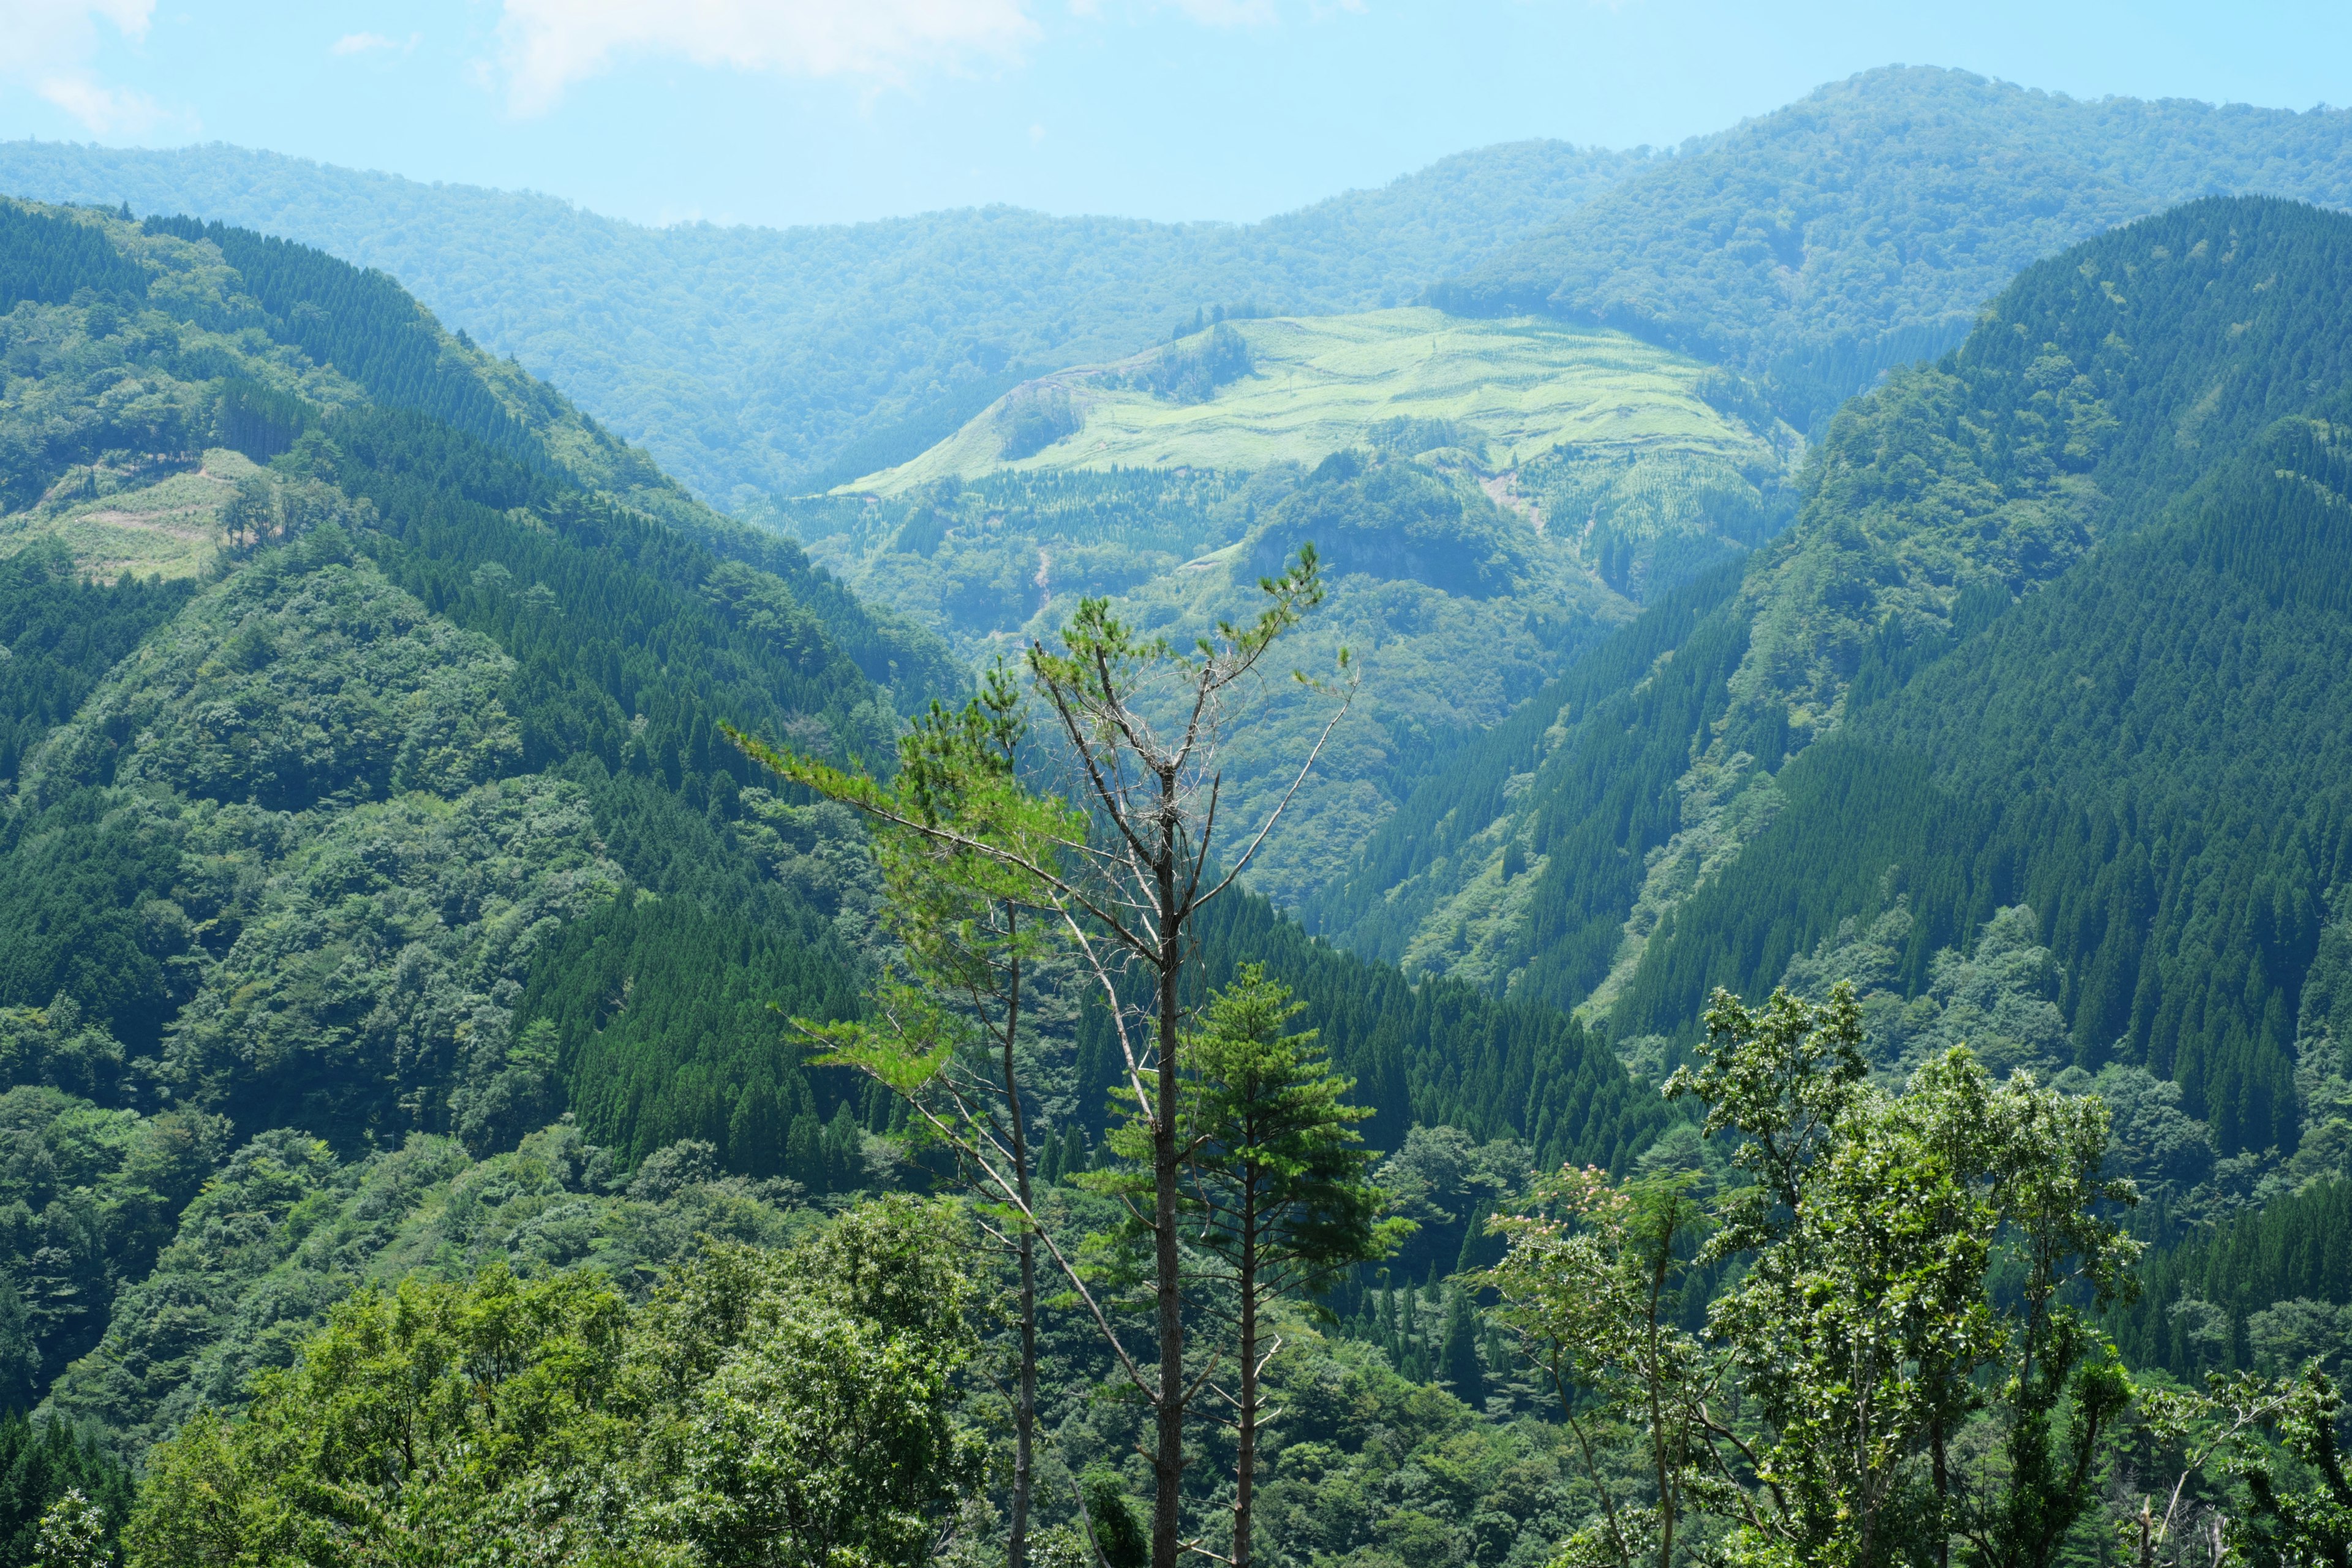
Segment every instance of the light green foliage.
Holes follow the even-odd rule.
[[[1775,452],[1759,442],[1736,459],[1674,442],[1618,451],[1568,448],[1528,462],[1517,478],[1484,476],[1473,426],[1448,419],[1391,417],[1362,427],[1371,449],[1343,448],[1309,471],[1280,463],[1245,476],[1214,471],[998,469],[971,483],[946,478],[887,499],[834,498],[787,503],[772,513],[856,588],[933,627],[972,661],[1047,631],[1086,595],[1118,595],[1122,612],[1181,639],[1247,602],[1255,581],[1307,542],[1316,544],[1332,581],[1327,611],[1301,635],[1299,662],[1313,668],[1347,647],[1367,671],[1363,696],[1257,865],[1255,885],[1287,905],[1317,892],[1430,767],[1567,666],[1630,612],[1621,594],[1656,594],[1708,560],[1748,547],[1778,528],[1790,506]],[[1534,885],[1500,873],[1500,843],[1453,868],[1463,885],[1424,928],[1433,967],[1486,981]],[[1270,683],[1260,713],[1234,747],[1227,784],[1251,804],[1287,778],[1320,725],[1310,695]]]
[[[41,1520],[37,1548],[39,1554],[34,1568],[110,1568],[115,1558],[107,1542],[108,1526],[101,1510],[78,1489],[69,1489],[52,1505]]]
[[[1697,395],[1705,366],[1622,334],[1538,321],[1476,321],[1416,308],[1358,315],[1244,321],[1217,326],[1241,346],[1223,357],[1249,368],[1237,374],[1173,373],[1194,390],[1177,398],[1160,391],[1165,349],[1111,364],[1071,370],[1019,390],[915,460],[856,480],[851,489],[894,496],[952,475],[972,479],[995,468],[1198,468],[1250,472],[1287,461],[1311,465],[1337,451],[1371,441],[1378,427],[1401,418],[1445,422],[1486,445],[1500,469],[1562,446],[1589,456],[1622,456],[1644,450],[1702,455],[1772,472],[1779,467],[1769,422],[1759,431],[1720,412]],[[1050,397],[1066,412],[1052,433],[1008,446],[1011,425]]]
[[[173,1234],[181,1212],[228,1150],[227,1120],[183,1110],[147,1118],[129,1110],[109,1110],[49,1088],[21,1085],[0,1095],[0,1398],[20,1409],[29,1406],[64,1365],[94,1344],[104,1328],[117,1288],[145,1274]],[[53,1017],[71,1012],[69,1001],[50,1009]]]
[[[1480,726],[1496,721],[1626,614],[1622,602],[1590,576],[1570,550],[1489,499],[1470,477],[1409,459],[1364,460],[1349,452],[1325,464],[1270,509],[1234,546],[1128,592],[1118,608],[1142,627],[1181,638],[1243,610],[1281,551],[1314,543],[1329,582],[1329,603],[1296,640],[1290,661],[1308,672],[1331,668],[1343,648],[1361,675],[1363,698],[1326,745],[1314,773],[1253,868],[1253,884],[1285,905],[1305,899],[1344,867],[1348,854],[1388,816],[1408,784]],[[1225,807],[1236,821],[1261,821],[1321,734],[1325,709],[1313,689],[1271,680],[1255,689],[1251,723],[1236,730],[1224,770]]]
[[[2072,1056],[2066,1021],[2058,1005],[2062,979],[2031,909],[2021,905],[2000,910],[1981,928],[1969,950],[1941,949],[1930,963],[1926,991],[1906,1000],[1899,994],[1900,966],[1914,922],[1906,901],[1898,898],[1890,909],[1865,926],[1850,917],[1811,954],[1792,958],[1780,984],[1799,994],[1821,1002],[1840,980],[1854,987],[1864,1021],[1867,1054],[1875,1066],[1900,1078],[1954,1047],[1964,1046],[1996,1079],[2026,1068],[2047,1079],[2061,1070]]]
[[[99,776],[110,759],[116,784],[154,783],[189,797],[293,812],[319,804],[346,805],[417,789],[449,795],[518,768],[521,747],[514,721],[498,700],[513,666],[488,639],[457,630],[385,581],[367,562],[353,559],[344,534],[328,529],[222,583],[138,652],[26,774],[27,797],[46,803]]]
[[[52,540],[65,546],[80,570],[107,582],[126,574],[172,579],[201,577],[213,568],[231,541],[232,518],[247,497],[246,486],[258,482],[259,470],[240,452],[215,447],[203,454],[202,467],[142,484],[144,470],[118,473],[99,464],[58,480],[42,504],[0,520],[0,553],[13,553],[40,541]]]
[[[1181,1061],[1184,1138],[1178,1211],[1189,1245],[1205,1262],[1208,1310],[1229,1324],[1236,1373],[1227,1400],[1236,1429],[1234,1568],[1247,1568],[1251,1556],[1260,1426],[1270,1420],[1260,1381],[1282,1342],[1265,1314],[1285,1296],[1318,1296],[1343,1269],[1387,1257],[1412,1233],[1412,1220],[1380,1217],[1388,1194],[1366,1179],[1375,1157],[1351,1126],[1372,1113],[1345,1101],[1354,1084],[1333,1071],[1313,1032],[1286,1034],[1286,1026],[1303,1008],[1257,964],[1247,964],[1202,1008],[1185,1039]],[[1134,1116],[1112,1129],[1108,1146],[1134,1171],[1148,1169],[1153,1151],[1145,1118]],[[1139,1200],[1148,1187],[1113,1173],[1103,1184]]]
[[[28,766],[24,793],[37,807],[112,773],[102,800],[177,858],[179,874],[150,895],[151,944],[169,964],[165,984],[184,1003],[155,1069],[184,1102],[231,1103],[245,1131],[296,1122],[347,1139],[365,1126],[464,1130],[478,1148],[527,1129],[487,1109],[488,1088],[507,1068],[513,1005],[535,949],[556,927],[610,899],[625,879],[598,850],[587,802],[578,786],[541,776],[486,783],[519,764],[518,728],[498,701],[513,668],[491,643],[430,616],[325,529],[213,587],[109,681]]]
[[[482,1152],[525,1130],[501,1121],[484,1099],[518,1048],[511,1012],[540,942],[615,895],[625,879],[598,851],[583,793],[565,782],[536,775],[480,787],[445,805],[413,796],[328,817],[310,837],[283,847],[243,916],[237,938],[179,1018],[163,1051],[161,1075],[184,1099],[237,1105],[242,1126],[289,1122],[347,1137],[363,1124],[459,1131]]]
[[[112,1104],[123,1099],[124,1047],[105,1029],[103,1022],[89,1016],[71,995],[60,993],[47,1008],[0,1007],[0,1079],[13,1086],[47,1086],[85,1099]]]
[[[1401,1147],[1380,1163],[1373,1178],[1389,1196],[1389,1211],[1427,1232],[1465,1225],[1475,1213],[1517,1194],[1530,1174],[1534,1157],[1526,1145],[1512,1138],[1498,1138],[1482,1144],[1456,1126],[1417,1124],[1409,1129]]]
[[[1734,714],[1770,707],[1786,709],[1792,749],[1837,722],[1847,686],[1865,649],[1881,641],[1900,647],[1932,640],[1948,630],[1963,591],[1975,585],[2015,596],[2057,575],[2082,557],[2105,527],[2095,488],[2085,479],[2117,429],[2103,396],[2128,363],[2120,344],[2083,345],[2066,353],[2053,342],[1997,392],[1937,366],[1895,373],[1882,390],[1843,411],[1808,467],[1799,523],[1759,556],[1742,589],[1753,607],[1749,651],[1730,683]],[[1962,416],[1990,395],[2014,411],[1998,435]]]
[[[1532,1183],[1525,1197],[1490,1223],[1508,1246],[1503,1261],[1470,1280],[1500,1295],[1496,1318],[1517,1337],[1526,1357],[1547,1374],[1603,1512],[1600,1521],[1570,1539],[1563,1560],[1630,1565],[1646,1556],[1652,1543],[1660,1568],[1674,1561],[1677,1525],[1709,1482],[1698,1456],[1710,1438],[1706,1414],[1714,1373],[1696,1337],[1672,1321],[1681,1295],[1666,1287],[1683,1269],[1677,1248],[1702,1218],[1692,1177],[1673,1173],[1615,1184],[1598,1170],[1570,1167]],[[1630,1426],[1649,1471],[1648,1505],[1620,1510],[1590,1432],[1593,1423],[1614,1420]]]
[[[1794,494],[1778,449],[1717,454],[1667,446],[1645,446],[1629,453],[1577,446],[1561,447],[1523,462],[1507,489],[1527,498],[1549,532],[1574,544],[1582,561],[1610,587],[1639,602],[1647,602],[1710,566],[1756,547],[1785,526],[1794,510]]]
[[[2347,345],[2335,309],[2347,249],[2341,215],[2242,199],[2190,204],[2029,269],[1944,363],[1899,374],[1840,415],[1816,452],[1801,521],[1751,556],[1737,595],[1703,613],[1664,602],[1529,713],[1373,834],[1328,929],[1436,970],[1475,959],[1478,976],[1607,1017],[1619,1037],[1685,1038],[1716,985],[1755,998],[1851,916],[1861,936],[1906,897],[1913,921],[1883,988],[1942,1011],[1930,961],[1949,945],[1961,987],[1975,930],[2000,904],[2030,904],[2055,968],[2016,994],[2017,1016],[1970,1021],[1969,1035],[2092,1074],[2116,1061],[2178,1081],[2221,1160],[2252,1165],[2210,1174],[2218,1193],[2251,1198],[2270,1149],[2291,1155],[2300,1129],[2294,989],[2314,958],[2328,888],[2345,879],[2333,829],[2337,723],[2315,671],[2341,663],[2337,566],[2344,463],[2335,432]],[[1450,908],[1452,929],[1427,919],[1442,894],[1499,870],[1515,844],[1534,884],[1519,902]],[[2261,368],[2292,361],[2310,368],[2284,380]],[[2056,1052],[2045,1001],[2067,1025]]]
[[[1680,1072],[1670,1088],[1706,1100],[1706,1131],[1741,1136],[1732,1160],[1752,1181],[1725,1195],[1702,1262],[1748,1258],[1747,1269],[1709,1306],[1707,1326],[1764,1433],[1751,1464],[1708,1446],[1727,1486],[1735,1558],[1759,1563],[1867,1563],[1927,1556],[1955,1536],[1992,1562],[2052,1563],[2070,1528],[2097,1504],[2096,1460],[2134,1395],[2121,1365],[2085,1310],[2130,1295],[2137,1247],[2106,1215],[2136,1194],[2105,1173],[2107,1119],[2099,1102],[2038,1088],[2028,1075],[1999,1083],[1963,1048],[1925,1061],[1897,1095],[1866,1079],[1861,1016],[1850,986],[1840,984],[1819,1010],[1782,991],[1757,1012],[1718,992],[1700,1068]]]
[[[2242,1440],[2230,1455],[2231,1468],[2246,1486],[2250,1506],[2229,1518],[2223,1538],[2230,1552],[2252,1568],[2290,1568],[2342,1561],[2352,1552],[2352,1478],[2347,1478],[2339,1438],[2343,1397],[2335,1381],[2315,1369],[2273,1386],[2242,1384],[2231,1392],[2241,1425],[2251,1425],[2257,1411],[2295,1468],[2291,1470]]]
[[[108,488],[135,489],[194,467],[184,460],[219,445],[222,384],[230,381],[326,409],[352,406],[363,396],[348,377],[313,364],[296,348],[270,341],[263,316],[214,249],[98,214],[79,212],[67,220],[94,228],[148,280],[148,298],[132,304],[112,300],[86,304],[17,302],[0,322],[0,511],[20,511],[51,497],[53,512]]]
[[[636,1309],[591,1274],[521,1279],[499,1263],[453,1282],[412,1278],[347,1298],[287,1370],[264,1374],[241,1418],[200,1415],[152,1457],[151,1486],[127,1535],[133,1563],[374,1562],[389,1549],[415,1563],[777,1563],[793,1568],[912,1568],[927,1561],[977,1482],[981,1450],[959,1394],[972,1346],[960,1228],[950,1211],[900,1200],[854,1208],[791,1250],[765,1252],[708,1241]]]
[[[454,1140],[418,1136],[398,1150],[340,1163],[324,1144],[291,1132],[265,1133],[230,1156],[180,1219],[178,1233],[146,1275],[122,1290],[101,1343],[58,1380],[49,1407],[108,1434],[121,1452],[137,1457],[198,1410],[235,1411],[254,1373],[288,1366],[330,1308],[360,1284],[393,1282],[414,1271],[448,1279],[497,1263],[529,1279],[583,1268],[636,1297],[651,1288],[659,1270],[691,1253],[698,1236],[774,1246],[788,1237],[790,1186],[720,1175],[707,1145],[683,1144],[646,1158],[633,1179],[622,1181],[611,1158],[565,1121],[530,1135],[515,1150],[476,1163]]]

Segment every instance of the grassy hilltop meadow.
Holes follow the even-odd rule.
[[[2352,1552],[2336,1381],[2352,1366],[2352,113],[2065,99],[1946,70],[1891,67],[1671,151],[1496,146],[1255,225],[1160,225],[983,209],[831,229],[635,228],[548,198],[407,182],[241,150],[0,145],[0,1562],[1176,1568],[1185,1544],[1244,1568],[2307,1564]],[[1320,597],[1210,713],[1216,773],[1160,795],[1139,759],[1190,710],[1188,649],[1234,649],[1310,543]],[[1288,802],[1240,883],[1160,945],[1173,892]]]

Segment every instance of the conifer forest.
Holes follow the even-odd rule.
[[[1062,217],[999,205],[833,227],[625,224],[555,200],[237,149],[0,142],[0,1566],[537,1568],[2343,1568],[2352,1542],[2352,113],[2047,94],[1942,68],[1888,67],[1666,151],[1510,142],[1249,226]]]

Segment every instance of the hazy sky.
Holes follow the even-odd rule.
[[[641,221],[825,222],[989,202],[1166,218],[1253,218],[1406,172],[1464,147],[1538,136],[1617,146],[1672,143],[1774,108],[1822,83],[1891,61],[1950,65],[2074,96],[2176,96],[2293,108],[2352,101],[2352,4],[2071,4],[2066,0],[1949,0],[1935,5],[1694,0],[0,0],[0,135],[155,145],[215,139],[425,179],[536,188]]]

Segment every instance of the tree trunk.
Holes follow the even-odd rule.
[[[1034,1235],[1024,1224],[1018,1239],[1020,1351],[1015,1410],[1015,1451],[1008,1541],[1008,1568],[1026,1568],[1028,1527],[1034,1482],[1034,1437],[1036,1384],[1036,1331]],[[1007,1001],[1003,1044],[1003,1069],[1010,1127],[1014,1178],[1024,1215],[1034,1215],[1025,1127],[1015,1053],[1020,1009],[1021,963],[1016,946],[1009,962]],[[1009,902],[1005,908],[1008,938],[1017,937],[1017,910]]]
[[[1255,1168],[1244,1172],[1241,1224],[1242,1248],[1239,1268],[1239,1405],[1236,1487],[1231,1568],[1250,1568],[1252,1558],[1252,1518],[1258,1406],[1256,1205],[1257,1180]]]
[[[1157,1104],[1152,1122],[1156,1295],[1160,1366],[1157,1408],[1156,1498],[1152,1531],[1152,1568],[1177,1568],[1181,1551],[1182,1453],[1185,1395],[1178,1223],[1179,991],[1182,936],[1177,921],[1177,864],[1172,772],[1160,777],[1162,811],[1154,871],[1159,914]]]
[[[1938,1414],[1931,1419],[1930,1433],[1932,1479],[1938,1504],[1937,1526],[1937,1549],[1938,1568],[1949,1568],[1949,1522],[1946,1513],[1948,1504],[1949,1485],[1942,1416]]]
[[[1670,1568],[1676,1521],[1676,1497],[1671,1485],[1670,1464],[1660,1385],[1664,1373],[1660,1360],[1659,1319],[1664,1285],[1671,1265],[1674,1227],[1670,1220],[1660,1242],[1651,1280],[1648,1306],[1648,1363],[1644,1373],[1648,1389],[1649,1415],[1661,1523],[1656,1568]]]

